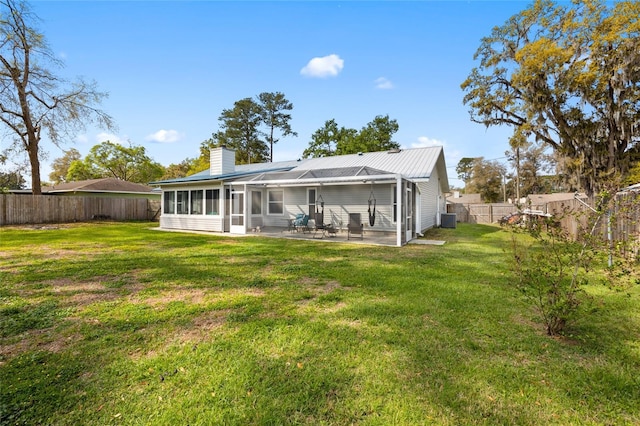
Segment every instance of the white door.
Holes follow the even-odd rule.
[[[406,194],[406,238],[405,236],[407,242],[411,240],[413,235],[413,193],[411,189],[409,182],[407,185]]]
[[[246,234],[245,217],[245,207],[244,192],[232,190],[231,193],[231,221],[230,232],[237,234]]]

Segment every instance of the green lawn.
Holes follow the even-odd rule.
[[[595,286],[588,289],[596,298],[581,321],[568,330],[569,336],[559,339],[547,337],[535,314],[511,283],[506,251],[510,235],[497,227],[461,224],[455,229],[439,229],[426,238],[447,240],[444,246],[411,245],[400,248],[252,237],[238,238],[159,232],[149,223],[100,223],[32,228],[0,228],[0,424],[190,424],[268,425],[571,424],[640,424],[640,287],[619,293]]]

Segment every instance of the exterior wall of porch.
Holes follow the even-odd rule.
[[[262,214],[259,220],[263,226],[272,227],[282,227],[287,226],[288,221],[300,213],[308,214],[316,208],[316,204],[309,199],[309,189],[315,189],[316,199],[322,197],[324,204],[324,218],[325,224],[331,223],[335,227],[345,229],[348,225],[350,213],[360,213],[365,232],[370,231],[378,231],[395,232],[397,226],[393,220],[393,190],[391,184],[374,184],[372,189],[370,184],[357,184],[353,185],[341,185],[303,186],[275,188],[248,188],[247,192],[259,190],[263,192],[262,198],[263,202]],[[282,214],[269,214],[267,203],[270,191],[283,191],[284,210]],[[368,202],[370,195],[376,199],[376,217],[374,227],[369,224]],[[252,216],[249,223],[254,224],[258,223],[258,216]],[[319,204],[317,208],[322,209]]]

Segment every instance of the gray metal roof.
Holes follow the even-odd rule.
[[[55,193],[78,192],[131,193],[148,193],[153,192],[154,188],[141,184],[130,182],[115,178],[101,178],[94,179],[62,183],[51,186],[42,187],[42,193],[46,193],[50,194]]]
[[[367,167],[342,167],[340,168],[335,168],[314,170],[297,168],[290,171],[282,172],[272,172],[262,173],[257,175],[245,176],[234,180],[234,182],[251,182],[255,183],[269,181],[285,181],[319,179],[325,179],[364,176],[373,176],[388,175],[388,172]]]
[[[235,165],[235,172],[212,176],[209,169],[186,177],[152,182],[149,185],[173,184],[180,183],[188,183],[215,180],[229,180],[249,175],[253,175],[257,173],[261,173],[273,171],[284,171],[291,170],[295,165],[300,164],[303,160],[298,160],[294,161],[288,161],[269,163],[261,163],[242,165]]]
[[[394,151],[385,151],[308,159],[296,167],[296,170],[311,169],[319,169],[366,166],[392,173],[397,173],[403,175],[403,177],[416,179],[421,178],[429,178],[437,163],[439,156],[444,154],[442,146],[435,146],[433,147],[405,149]],[[445,176],[442,176],[443,171],[440,171],[441,178],[447,179],[445,167],[444,169]]]
[[[152,182],[154,185],[186,183],[213,180],[255,181],[252,176],[270,172],[270,180],[282,180],[299,179],[302,172],[306,173],[306,178],[328,178],[345,176],[357,176],[357,170],[361,169],[370,174],[401,174],[404,178],[415,179],[428,179],[436,166],[442,181],[447,183],[445,187],[448,191],[448,179],[444,159],[443,148],[440,146],[365,153],[277,162],[236,165],[234,172],[222,175],[211,176],[208,170],[182,178]],[[441,156],[443,162],[437,164]]]
[[[249,164],[235,165],[235,171],[256,172],[267,171],[271,169],[279,168],[280,169],[289,168],[293,168],[298,166],[309,160],[305,159],[300,159],[296,160],[292,160],[282,161],[267,163],[259,163]]]

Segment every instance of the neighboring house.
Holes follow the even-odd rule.
[[[459,191],[454,191],[453,194],[449,194],[447,201],[448,204],[481,204],[483,203],[482,199],[481,194],[477,193],[467,194],[460,193]]]
[[[320,210],[324,212],[324,221],[339,229],[346,229],[350,213],[360,213],[365,232],[383,232],[396,234],[396,245],[403,245],[427,229],[439,226],[441,213],[445,213],[445,195],[449,188],[443,151],[442,147],[434,147],[366,153],[270,163],[235,165],[235,151],[222,147],[211,150],[211,164],[209,170],[183,178],[152,182],[162,189],[163,208],[159,227],[166,229],[195,230],[244,234],[257,227],[286,227],[296,214],[303,213],[314,217],[313,213]],[[369,218],[375,202],[375,223],[370,225]]]
[[[521,200],[523,207],[532,206],[544,206],[548,203],[555,202],[569,201],[575,198],[586,199],[586,195],[583,193],[572,192],[570,193],[562,193],[540,194],[529,194],[525,199]]]
[[[87,196],[109,198],[147,198],[151,200],[160,200],[160,192],[155,188],[114,178],[101,178],[88,180],[68,182],[42,188],[42,195],[81,196]]]

